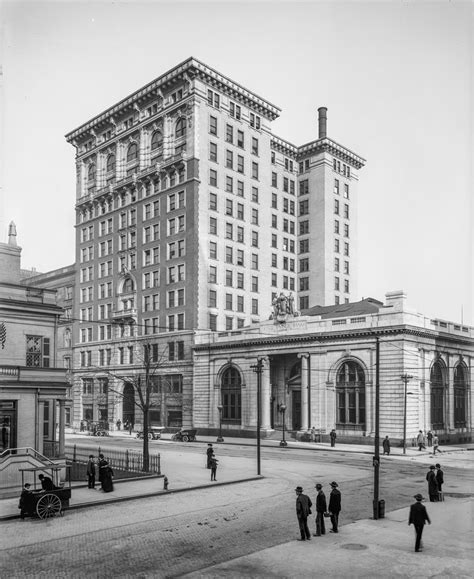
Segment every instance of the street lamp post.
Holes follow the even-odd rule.
[[[285,421],[286,405],[281,403],[280,407],[280,411],[282,414],[283,437],[281,441],[280,442],[280,447],[286,447],[287,443],[285,439]]]
[[[223,407],[222,405],[218,405],[217,408],[219,412],[219,436],[218,436],[216,441],[219,443],[224,442],[224,440],[222,436],[222,413]]]
[[[406,438],[407,418],[407,397],[409,393],[407,391],[407,383],[414,377],[411,375],[405,374],[400,377],[404,383],[404,411],[403,434],[403,454],[406,454]]]
[[[260,437],[261,423],[261,380],[263,369],[263,359],[258,357],[256,365],[252,365],[251,368],[257,375],[257,441],[257,474],[260,475],[261,473],[261,441]]]

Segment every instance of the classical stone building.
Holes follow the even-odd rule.
[[[358,172],[365,160],[327,136],[327,109],[319,108],[318,138],[299,147],[272,133],[272,122],[281,114],[278,107],[198,60],[191,57],[66,135],[67,141],[75,147],[77,187],[76,212],[76,298],[73,315],[78,322],[73,334],[75,423],[82,419],[141,422],[131,384],[141,372],[144,347],[154,347],[157,382],[152,422],[169,426],[192,425],[193,339],[196,330],[230,331],[266,320],[272,314],[272,303],[281,292],[291,293],[295,309],[348,302],[357,292],[357,197]]]
[[[17,246],[15,225],[11,224],[8,243],[0,243],[0,426],[2,433],[1,443],[2,459],[0,466],[2,486],[18,475],[18,468],[9,471],[11,449],[16,449],[13,454],[21,460],[21,449],[29,448],[51,458],[64,457],[64,442],[65,412],[68,386],[65,369],[58,364],[57,355],[58,323],[63,311],[56,303],[56,291],[31,285],[22,279],[20,268],[21,248]]]
[[[302,433],[313,427],[326,435],[335,427],[340,441],[373,442],[375,423],[376,344],[378,340],[380,355],[380,435],[389,435],[394,442],[404,440],[403,424],[406,416],[406,439],[410,443],[419,430],[436,432],[442,442],[472,440],[472,387],[474,374],[474,328],[424,316],[408,308],[402,291],[387,294],[385,303],[372,299],[336,306],[314,307],[297,316],[285,314],[238,331],[210,333],[202,332],[197,335],[194,356],[193,424],[201,432],[217,432],[221,410],[223,435],[254,435],[257,422],[257,375],[255,371],[258,359],[263,359],[263,371],[261,375],[261,426],[264,433],[282,429],[283,419],[287,429]],[[404,375],[409,376],[405,391]]]

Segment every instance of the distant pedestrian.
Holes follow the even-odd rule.
[[[383,455],[388,454],[386,455],[390,455],[390,441],[388,435],[387,435],[383,441],[382,446],[383,444]]]
[[[310,434],[311,442],[315,442],[316,436],[316,430],[314,426],[311,429]]]
[[[433,442],[433,455],[435,455],[437,451],[440,452],[441,452],[439,449],[439,440],[437,435],[435,434],[434,433]]]
[[[211,462],[212,456],[214,453],[213,447],[212,443],[208,443],[208,446],[206,451],[207,459],[207,468],[210,469],[211,467]]]
[[[211,481],[216,481],[216,476],[218,461],[214,455],[212,455],[210,463],[211,475]]]
[[[433,433],[429,430],[427,434],[427,443],[430,448],[432,446],[433,438]]]
[[[316,533],[312,536],[320,536],[325,534],[325,527],[324,514],[327,510],[327,505],[326,498],[325,494],[322,489],[322,485],[318,483],[315,487],[317,491],[316,500]]]
[[[116,423],[117,430],[119,430],[120,432],[121,428],[121,424],[122,424],[120,419],[118,419]]]
[[[442,490],[442,486],[444,483],[444,473],[439,463],[436,463],[436,479],[438,487],[439,497],[441,500]]]
[[[130,420],[128,424],[129,435],[131,435],[133,430],[133,424]]]
[[[419,450],[420,451],[426,448],[425,443],[425,441],[423,433],[420,429],[416,439]]]
[[[32,491],[30,489],[31,485],[29,483],[25,483],[20,496],[18,508],[20,509],[20,515],[21,519],[24,519],[26,514],[30,511],[30,500],[32,495]]]
[[[84,420],[81,420],[80,425],[80,432],[84,432],[85,430],[85,424]]]
[[[337,482],[332,482],[330,485],[332,488],[330,495],[328,510],[329,511],[332,525],[330,532],[334,533],[338,533],[339,521],[339,514],[341,510],[341,494],[337,487],[338,487]]]
[[[330,433],[330,435],[331,447],[335,447],[336,437],[337,439],[337,434],[335,430],[336,429],[332,429]]]
[[[416,503],[412,504],[410,508],[409,518],[408,525],[414,524],[416,535],[415,552],[421,551],[421,540],[424,527],[426,520],[430,525],[431,522],[426,509],[424,505],[420,504],[423,499],[422,494],[418,494],[413,497],[416,499]]]
[[[428,481],[428,491],[430,502],[437,502],[439,498],[438,488],[438,484],[436,478],[435,470],[435,466],[431,465],[429,470],[426,476],[426,480]]]
[[[91,454],[88,461],[87,466],[86,472],[88,477],[88,488],[91,489],[95,489],[95,478],[96,470],[94,458],[94,455]]]
[[[307,522],[307,518],[311,513],[311,509],[312,503],[310,499],[307,495],[303,494],[303,488],[299,485],[295,490],[297,495],[296,502],[296,511],[299,527],[301,537],[299,541],[311,540],[311,535],[308,526]]]

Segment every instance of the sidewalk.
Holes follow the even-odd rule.
[[[415,534],[413,526],[407,527],[409,507],[386,514],[386,518],[378,520],[363,520],[344,525],[343,517],[339,535],[327,534],[322,537],[312,537],[311,542],[297,542],[298,524],[294,517],[295,541],[280,545],[190,574],[184,577],[196,579],[228,577],[235,579],[252,577],[271,578],[311,579],[320,575],[326,578],[405,578],[409,577],[424,578],[446,578],[467,579],[473,577],[474,557],[472,550],[473,534],[473,498],[450,499],[443,503],[425,503],[432,523],[426,526],[423,535],[423,552],[414,553]],[[314,531],[314,516],[312,516],[310,529]]]

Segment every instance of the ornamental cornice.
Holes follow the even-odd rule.
[[[222,92],[256,111],[263,116],[273,120],[279,116],[281,109],[252,92],[196,59],[191,57],[125,98],[84,124],[73,130],[65,135],[66,140],[73,144],[77,138],[95,128],[109,124],[112,115],[121,115],[129,110],[133,110],[152,96],[163,94],[163,90],[181,80],[188,82],[197,76],[208,84],[218,87]]]
[[[275,150],[284,154],[291,157],[296,158],[298,151],[298,147],[285,140],[275,136],[271,136],[271,149]]]
[[[322,152],[327,152],[356,168],[359,169],[365,165],[366,160],[345,147],[328,138],[323,138],[311,142],[299,147],[298,148],[297,156],[299,159],[311,154]]]

